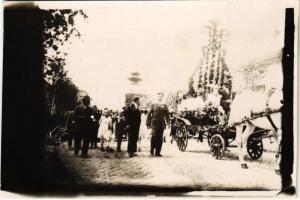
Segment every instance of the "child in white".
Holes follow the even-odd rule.
[[[105,110],[103,115],[100,120],[100,125],[98,133],[98,137],[100,138],[101,148],[102,152],[103,151],[105,147],[107,151],[108,150],[110,149],[110,145],[112,138],[112,119],[109,114],[107,110]]]

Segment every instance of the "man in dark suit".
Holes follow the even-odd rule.
[[[169,127],[170,125],[170,120],[168,108],[166,104],[162,104],[163,93],[158,93],[158,102],[151,105],[151,109],[149,113],[148,114],[146,122],[147,127],[152,129],[151,134],[151,148],[150,152],[152,156],[154,155],[159,157],[163,156],[160,154],[161,150],[163,141],[163,134],[164,130],[166,127],[166,121]]]
[[[124,115],[124,112],[120,112],[118,116],[117,117],[115,124],[116,123],[115,129],[116,127],[115,133],[116,131],[117,147],[117,152],[121,152],[121,145],[124,133],[126,130],[126,123]]]
[[[78,155],[80,149],[82,150],[81,153],[83,158],[88,158],[88,148],[92,135],[92,119],[93,111],[91,107],[89,106],[90,104],[90,100],[89,96],[84,96],[82,100],[82,104],[79,105],[75,107],[74,111],[75,131],[74,151],[75,155]],[[81,147],[82,144],[82,149]]]
[[[96,105],[95,105],[91,108],[93,109],[92,122],[92,131],[91,144],[91,148],[93,148],[94,149],[98,147],[97,145],[98,139],[97,137],[98,133],[99,125],[100,127],[99,121],[101,117],[101,114],[99,109],[98,109]]]
[[[74,136],[74,134],[75,124],[73,119],[74,111],[71,111],[67,113],[67,119],[66,126],[65,128],[67,133],[69,133],[68,142],[68,148],[71,149],[72,149],[72,144]]]
[[[129,125],[128,134],[128,151],[129,157],[137,156],[136,151],[137,153],[137,143],[139,135],[139,131],[141,120],[141,114],[139,108],[140,100],[139,102],[139,97],[134,97],[133,101],[132,101],[127,110],[125,116],[128,127]]]
[[[227,115],[230,111],[230,92],[228,88],[226,87],[228,87],[228,83],[225,82],[218,91],[219,94],[221,95],[220,104]]]

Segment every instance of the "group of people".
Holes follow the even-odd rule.
[[[148,128],[146,129],[151,129],[150,155],[155,156],[161,156],[161,150],[163,142],[163,132],[167,125],[170,126],[170,119],[167,105],[162,103],[163,93],[157,93],[157,102],[151,105],[151,108],[149,112],[140,110],[140,101],[139,97],[134,97],[128,108],[124,107],[122,111],[114,113],[107,109],[101,111],[95,106],[90,107],[90,99],[88,96],[84,96],[79,106],[76,106],[67,123],[68,131],[72,133],[68,143],[70,148],[72,146],[72,142],[74,139],[74,154],[79,156],[80,149],[82,158],[88,158],[88,151],[89,147],[93,148],[97,148],[100,142],[100,151],[115,151],[110,147],[114,137],[117,142],[117,152],[121,152],[121,144],[124,137],[128,137],[128,142],[127,151],[130,158],[137,156],[138,146],[138,141],[144,134],[143,126]],[[140,129],[142,130],[142,134],[140,134]],[[142,121],[146,124],[141,124]],[[143,117],[147,119],[142,120]]]

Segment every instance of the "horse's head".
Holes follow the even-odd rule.
[[[282,90],[279,90],[275,88],[271,88],[268,92],[268,96],[267,103],[266,103],[268,108],[273,109],[278,109],[282,106],[283,102],[283,95]]]

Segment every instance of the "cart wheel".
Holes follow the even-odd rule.
[[[223,156],[225,152],[225,142],[223,138],[220,134],[216,134],[212,136],[210,140],[210,151],[212,152],[212,156],[217,159],[221,159]]]
[[[260,158],[262,156],[263,152],[263,144],[261,139],[256,139],[253,135],[249,137],[247,143],[247,150],[248,154],[252,159],[256,160]]]
[[[188,136],[187,131],[185,127],[185,125],[183,125],[179,127],[176,130],[176,139],[177,145],[180,151],[185,151],[186,148],[188,143]]]

